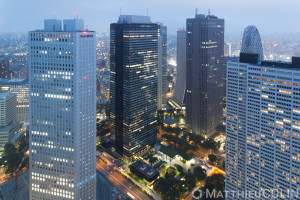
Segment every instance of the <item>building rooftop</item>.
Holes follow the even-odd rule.
[[[0,92],[0,100],[5,100],[10,98],[16,94],[9,93],[11,92],[5,91],[7,92]]]
[[[118,22],[119,23],[130,23],[143,24],[147,24],[152,23],[150,17],[148,16],[132,15],[120,15]]]
[[[28,84],[29,80],[27,79],[0,79],[0,85],[15,85]]]
[[[291,69],[300,70],[300,57],[292,57],[292,62],[274,61],[268,61],[266,60],[259,62],[259,54],[243,53],[241,53],[240,56],[240,60],[232,60],[229,62],[237,62],[251,64],[259,66],[264,66],[278,68],[287,68]]]
[[[171,125],[176,124],[177,120],[176,122],[176,119],[174,119],[168,118],[164,120],[163,123],[168,124],[166,125]]]
[[[131,165],[130,164],[130,168],[134,168],[136,170],[144,176],[147,178],[145,179],[150,179],[150,180],[154,177],[158,175],[159,173],[156,169],[152,168],[152,167],[141,160],[140,160],[136,162]]]
[[[40,30],[32,31],[35,32],[95,32],[93,31],[89,31],[85,29],[84,28],[84,20],[82,19],[64,19],[63,21],[59,19],[45,19],[44,22],[44,29]]]
[[[0,127],[0,133],[5,133],[9,132],[16,127],[21,125],[20,122],[14,121],[16,122],[11,122],[10,124],[6,126]]]

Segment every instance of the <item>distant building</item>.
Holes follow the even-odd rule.
[[[14,139],[16,135],[21,127],[21,123],[16,121],[14,121],[12,122],[6,126],[0,127],[0,151],[2,151],[4,150],[4,146],[9,142],[13,142],[11,143],[15,144],[14,141],[15,141]]]
[[[259,61],[262,61],[264,58],[263,54],[263,50],[261,38],[259,32],[255,26],[249,26],[245,28],[243,35],[242,42],[241,53],[259,54]]]
[[[16,95],[9,92],[1,92],[0,95],[0,127],[2,127],[6,126],[11,123],[11,122],[16,120],[17,116],[16,106],[17,104],[17,100]]]
[[[240,193],[250,191],[253,193],[265,192],[265,198],[258,198],[263,200],[269,199],[276,189],[280,191],[276,199],[299,199],[290,195],[294,192],[299,191],[300,170],[300,160],[299,155],[300,141],[300,58],[292,57],[292,63],[267,61],[260,61],[261,54],[253,54],[241,53],[240,61],[229,61],[227,67],[227,89],[226,144],[226,191],[234,191]],[[231,192],[227,200],[237,199]],[[250,199],[248,198],[238,198],[239,199]]]
[[[44,29],[29,32],[28,36],[29,56],[29,68],[30,74],[29,84],[30,92],[29,103],[30,101],[29,113],[30,173],[30,199],[74,199],[76,200],[85,199],[96,200],[96,194],[96,79],[96,35],[94,31],[89,31],[84,29],[84,21],[81,19],[67,19],[63,20],[63,30],[61,20],[53,19],[46,19],[44,22]]]
[[[166,109],[167,100],[166,95],[168,89],[167,84],[167,27],[160,24],[159,27],[158,46],[158,92],[157,96],[158,110]]]
[[[159,25],[151,22],[150,17],[144,16],[120,15],[118,23],[112,23],[110,27],[111,40],[110,49],[110,70],[111,75],[110,82],[110,102],[112,126],[111,130],[116,152],[125,157],[130,158],[143,152],[155,144],[157,132],[157,121],[156,117],[157,109],[157,84],[158,80],[157,76],[158,70],[158,33]]]
[[[21,124],[15,120],[17,116],[16,109],[17,102],[16,97],[16,95],[9,92],[1,92],[0,95],[0,151],[3,151],[4,146],[12,139],[19,130],[21,126]]]
[[[175,84],[174,99],[177,104],[181,107],[184,105],[185,94],[186,90],[186,31],[183,29],[177,31],[177,56],[176,58],[177,62],[177,66],[176,70],[177,72]]]
[[[9,60],[4,58],[0,58],[0,79],[8,79],[9,77]]]
[[[12,80],[7,79],[4,79],[0,80],[0,90],[5,91],[10,91],[10,93],[16,94],[17,98],[17,116],[16,120],[22,122],[27,123],[29,122],[28,118],[29,114],[29,96],[28,79],[10,79]]]
[[[186,43],[187,47],[186,52],[187,57],[186,94],[186,122],[188,126],[192,130],[194,134],[201,134],[207,136],[209,136],[214,133],[216,129],[220,124],[223,112],[223,107],[222,105],[225,88],[224,87],[224,80],[225,72],[223,63],[224,51],[224,19],[220,19],[212,15],[204,15],[200,14],[195,16],[195,18],[187,19],[187,34]]]
[[[225,43],[224,46],[224,56],[227,57],[231,57],[232,55],[231,43]]]

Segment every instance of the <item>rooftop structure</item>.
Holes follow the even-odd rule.
[[[140,160],[136,162],[129,166],[131,172],[135,174],[141,178],[142,178],[148,181],[148,182],[152,182],[154,180],[159,176],[159,172],[155,169],[150,166],[144,162]]]
[[[259,54],[259,61],[262,61],[264,57],[263,56],[263,49],[260,35],[256,27],[254,26],[249,26],[245,28],[242,41],[241,53],[248,53],[255,54]]]

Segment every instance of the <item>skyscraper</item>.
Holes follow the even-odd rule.
[[[125,157],[129,158],[140,153],[144,150],[148,148],[156,142],[157,126],[156,114],[157,108],[157,96],[158,44],[158,33],[159,25],[151,22],[150,17],[146,16],[120,15],[118,23],[114,23],[110,25],[111,43],[110,45],[111,83],[110,87],[111,97],[110,103],[111,109],[112,129],[111,130],[113,140],[114,140],[116,152]]]
[[[28,79],[3,79],[1,80],[0,81],[0,90],[7,91],[8,89],[11,93],[16,94],[17,98],[17,118],[16,120],[21,122],[28,123],[29,121],[28,117],[29,115],[29,96]]]
[[[16,121],[17,115],[16,104],[17,106],[17,99],[16,95],[7,91],[1,91],[0,94],[0,150],[4,152],[4,147],[8,142],[12,140],[15,135],[19,130],[22,124]]]
[[[249,26],[244,29],[244,30],[242,42],[241,53],[259,54],[259,61],[262,61],[263,59],[263,49],[260,35],[258,29],[254,26]]]
[[[259,62],[261,55],[241,53],[240,62],[236,61],[232,61],[228,62],[227,77],[227,103],[226,152],[226,191],[239,191],[240,195],[243,191],[254,191],[261,194],[259,199],[271,199],[272,195],[279,195],[272,198],[274,199],[299,199],[292,196],[292,192],[296,192],[300,189],[299,184],[300,176],[299,172],[300,166],[299,152],[300,148],[300,100],[300,58],[293,58],[292,63],[265,61]],[[228,199],[237,199],[231,192]],[[241,196],[238,199],[250,199]]]
[[[71,19],[63,20],[63,31],[61,20],[52,19],[45,21],[43,30],[29,32],[29,54],[30,78],[29,83],[30,103],[29,116],[30,132],[30,199],[96,199],[96,148],[95,146],[96,136],[96,45],[95,32],[84,29],[84,23],[82,19]]]
[[[227,73],[226,96],[226,134],[227,138],[226,147],[226,185],[226,190],[245,191],[246,187],[246,156],[247,134],[246,130],[247,124],[246,116],[247,104],[247,76],[247,71],[243,68],[236,67],[234,73],[231,65],[239,62],[236,60],[232,60],[231,62],[227,62]],[[241,59],[250,58],[253,56],[258,55],[258,63],[263,57],[263,51],[260,36],[258,30],[253,26],[246,27],[243,35],[241,52],[241,56],[246,55]],[[239,128],[230,129],[235,125]],[[234,74],[235,78],[238,77],[238,79],[234,79],[233,75]]]
[[[208,136],[213,133],[219,124],[222,118],[223,108],[222,103],[225,89],[223,85],[224,68],[223,64],[224,48],[224,20],[212,15],[204,15],[200,14],[195,16],[195,18],[187,19],[186,53],[187,57],[186,86],[186,122],[195,134],[202,134]]]
[[[176,78],[174,95],[174,99],[177,104],[182,107],[184,102],[185,95],[186,89],[186,31],[183,29],[177,31],[177,67],[176,69],[177,73]]]
[[[17,109],[16,111],[17,100],[16,95],[6,91],[7,92],[0,92],[0,127],[6,126],[12,122],[16,120],[17,116]]]
[[[160,24],[159,28],[158,45],[158,93],[157,98],[158,106],[158,110],[161,110],[166,108],[167,101],[166,97],[167,89],[167,27]]]

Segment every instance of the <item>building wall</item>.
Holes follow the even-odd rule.
[[[166,108],[167,100],[166,96],[167,90],[167,42],[167,27],[160,24],[159,28],[158,45],[158,91],[157,98],[158,106],[158,110],[161,110]]]
[[[28,80],[24,79],[13,79],[9,80],[3,80],[3,82],[0,82],[0,90],[6,91],[10,91],[11,93],[16,94],[17,98],[17,119],[15,120],[22,122],[27,123],[29,122],[28,118],[29,114],[29,95]]]
[[[177,71],[175,86],[174,96],[174,100],[181,106],[183,106],[184,102],[185,95],[186,89],[186,31],[184,30],[180,30],[178,31],[177,32],[177,67],[176,71]]]
[[[224,20],[211,16],[197,15],[196,18],[191,19],[187,19],[187,45],[186,49],[187,59],[187,68],[186,85],[187,89],[186,116],[186,122],[195,134],[202,134],[208,136],[214,133],[222,118],[223,109],[222,105],[223,101],[224,87],[224,74],[222,73],[224,52]]]
[[[30,90],[29,108],[30,114],[29,120],[30,134],[30,199],[96,199],[96,103],[96,45],[95,32],[77,30],[66,32],[62,31],[54,32],[51,31],[51,20],[48,25],[49,31],[37,31],[29,32],[30,78],[29,86]],[[70,21],[77,23],[75,19]],[[59,24],[57,20],[53,21]]]
[[[226,145],[226,190],[244,190],[261,191],[265,190],[266,195],[272,195],[271,189],[281,191],[282,195],[275,199],[296,199],[288,195],[288,191],[292,192],[300,189],[300,176],[299,172],[300,166],[299,152],[300,146],[300,105],[300,70],[291,68],[270,67],[234,62],[228,62],[227,89],[227,127],[226,134],[227,138]]]
[[[123,24],[113,23],[110,28],[111,39],[110,60],[111,67],[110,100],[112,125],[112,138],[115,144],[115,148],[118,153],[126,157],[131,157],[136,154],[138,154],[146,148],[155,145],[157,129],[156,125],[157,99],[157,76],[158,54],[158,31],[159,25],[154,23],[144,24],[126,23]]]
[[[0,127],[6,126],[11,123],[11,122],[16,120],[17,113],[16,108],[17,102],[16,97],[17,96],[8,92],[5,92],[1,94],[0,105]]]

